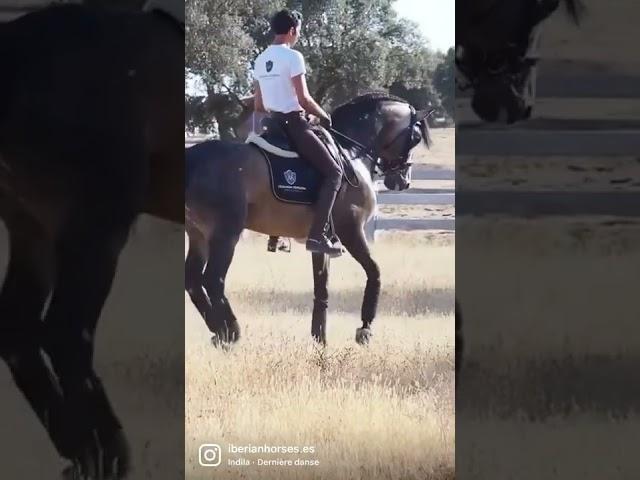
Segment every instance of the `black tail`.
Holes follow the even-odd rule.
[[[223,158],[231,153],[229,149],[239,145],[218,140],[209,140],[194,145],[185,149],[185,191],[188,187],[191,180],[197,171],[200,165],[204,162],[212,162],[219,158]]]

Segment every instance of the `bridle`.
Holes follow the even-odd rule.
[[[427,118],[436,110],[434,109],[430,110],[425,117],[419,120],[417,118],[417,112],[413,106],[409,105],[411,113],[409,124],[395,135],[393,139],[379,149],[375,146],[376,142],[371,146],[367,147],[352,138],[333,128],[329,130],[349,142],[365,154],[371,161],[371,167],[370,172],[372,176],[377,175],[381,177],[388,175],[406,171],[412,164],[409,160],[410,153],[412,148],[413,134],[415,127],[423,121],[427,122]],[[397,141],[404,137],[405,142],[402,154],[398,157],[399,161],[393,165],[388,166],[380,154],[381,149],[383,151],[394,145]]]

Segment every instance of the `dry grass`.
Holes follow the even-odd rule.
[[[636,297],[640,259],[640,223],[623,219],[583,218],[525,219],[488,218],[459,222],[458,259],[465,264],[455,287],[465,315],[465,361],[457,394],[457,472],[477,478],[638,478],[638,462],[629,448],[638,414],[638,392],[630,378],[635,378],[640,350],[637,333],[637,321],[640,311]]]
[[[267,254],[265,237],[252,235],[240,244],[229,277],[229,297],[243,326],[243,340],[226,354],[209,347],[207,331],[189,303],[186,308],[187,326],[186,394],[187,478],[210,478],[211,471],[198,466],[197,451],[200,443],[219,443],[225,449],[228,444],[314,446],[315,454],[224,454],[223,461],[242,457],[249,460],[282,458],[318,460],[320,465],[301,467],[230,466],[223,464],[214,471],[222,478],[308,479],[312,478],[387,479],[454,478],[453,325],[453,247],[450,242],[432,243],[420,236],[391,235],[375,244],[374,251],[383,272],[383,292],[372,344],[367,348],[356,347],[353,337],[358,326],[364,274],[350,257],[333,261],[330,282],[331,298],[328,331],[329,346],[326,350],[315,347],[310,339],[311,261],[301,245],[294,244],[292,254]]]

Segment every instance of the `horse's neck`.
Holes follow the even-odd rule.
[[[353,157],[352,162],[354,168],[366,174],[366,178],[373,181],[375,169],[372,158],[366,156],[359,152]]]
[[[360,157],[356,157],[351,160],[352,165],[355,171],[359,172],[364,179],[371,182],[373,185],[372,164],[369,159],[364,159]]]

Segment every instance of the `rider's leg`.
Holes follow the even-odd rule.
[[[323,176],[323,181],[315,207],[315,216],[308,235],[307,249],[314,252],[338,256],[343,252],[339,246],[333,246],[326,236],[326,231],[328,226],[332,208],[338,191],[341,185],[342,172],[340,166],[333,158],[325,146],[311,129],[308,123],[301,113],[293,113],[288,115],[283,123],[289,137],[294,144],[297,150],[315,166]]]

